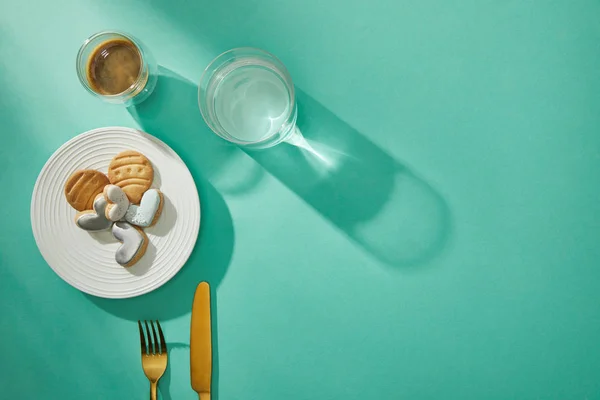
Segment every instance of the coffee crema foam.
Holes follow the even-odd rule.
[[[138,83],[141,83],[132,95],[136,94],[143,89],[148,78],[147,73],[142,78],[142,57],[140,51],[136,45],[129,40],[123,39],[113,39],[105,42],[99,45],[91,54],[88,59],[87,66],[87,79],[92,90],[102,95],[115,95],[120,94]]]

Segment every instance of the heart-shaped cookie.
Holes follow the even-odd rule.
[[[110,228],[113,222],[106,218],[105,211],[107,204],[107,202],[102,193],[101,193],[96,196],[93,205],[93,210],[89,210],[77,213],[75,217],[75,222],[78,227],[84,230],[93,232],[106,230]]]
[[[162,212],[163,204],[163,194],[157,189],[150,189],[143,194],[140,205],[130,205],[125,215],[125,220],[131,224],[142,227],[148,227],[152,226],[156,223]]]
[[[125,215],[130,204],[127,196],[123,190],[119,187],[115,185],[107,185],[104,189],[103,193],[105,198],[107,202],[105,213],[106,218],[112,221],[118,221],[122,219]]]
[[[114,237],[122,243],[115,255],[115,259],[117,263],[125,267],[129,267],[133,265],[145,254],[148,244],[148,238],[141,228],[136,227],[124,221],[114,223],[112,230]]]

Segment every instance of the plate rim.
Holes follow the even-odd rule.
[[[73,288],[83,293],[100,298],[115,299],[123,299],[139,297],[149,293],[163,286],[176,276],[187,263],[197,244],[202,217],[202,210],[200,198],[195,180],[187,165],[175,150],[162,140],[140,129],[120,126],[108,126],[91,129],[78,134],[71,138],[55,149],[46,161],[37,176],[31,196],[30,207],[30,223],[36,246],[47,266],[66,283]],[[99,133],[105,131],[116,131],[124,133],[147,137],[147,139],[155,141],[169,149],[186,168],[189,174],[194,187],[195,199],[198,206],[198,219],[194,227],[194,242],[185,255],[180,266],[167,275],[164,280],[153,287],[149,287],[147,290],[129,295],[116,295],[93,293],[76,286],[68,279],[56,269],[53,267],[40,247],[40,238],[34,227],[34,202],[40,189],[40,182],[42,177],[47,171],[56,154],[70,145],[83,137]]]

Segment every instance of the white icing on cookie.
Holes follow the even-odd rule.
[[[159,190],[155,189],[150,189],[144,193],[139,206],[135,205],[130,205],[125,215],[125,220],[131,224],[143,227],[147,227],[152,225],[157,213],[160,209],[162,201],[162,196]]]
[[[113,222],[106,218],[105,211],[107,205],[107,201],[101,193],[96,198],[93,205],[94,209],[93,211],[91,210],[77,213],[75,220],[76,225],[80,228],[87,231],[101,231],[109,229]]]
[[[129,201],[127,196],[121,188],[115,185],[107,185],[104,189],[104,196],[108,203],[105,214],[108,219],[112,221],[117,221],[122,219],[125,215],[129,206]]]
[[[114,237],[122,243],[115,255],[116,262],[123,266],[131,266],[142,256],[146,249],[147,241],[147,236],[142,231],[137,229],[133,226],[126,222],[121,221],[114,224],[112,230]]]

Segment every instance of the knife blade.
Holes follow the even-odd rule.
[[[210,400],[211,385],[212,363],[211,328],[210,299],[210,285],[206,282],[201,282],[197,287],[195,292],[192,309],[190,340],[190,359],[191,381],[192,387],[199,395],[200,400]]]

